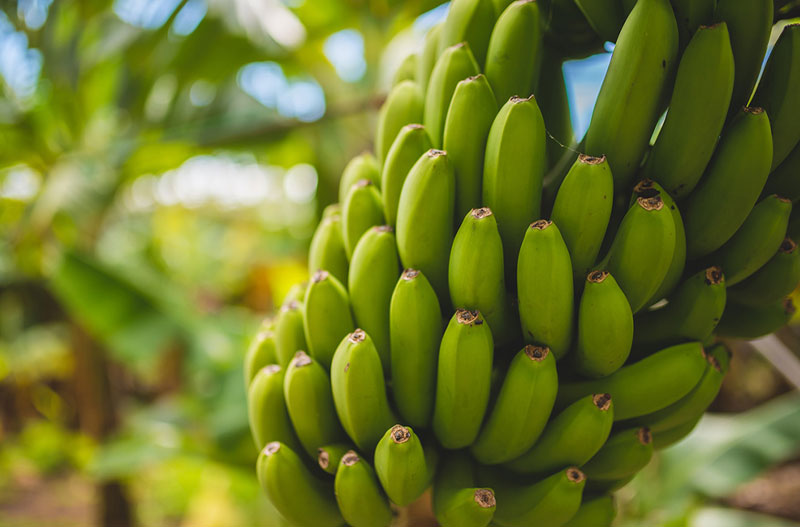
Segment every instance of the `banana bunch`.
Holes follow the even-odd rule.
[[[430,30],[418,55],[408,60],[379,114],[374,153],[357,155],[342,174],[338,204],[327,207],[309,248],[309,282],[294,286],[276,317],[263,325],[244,358],[250,425],[259,452],[257,475],[272,503],[292,525],[382,527],[432,488],[432,512],[441,526],[609,526],[615,515],[613,494],[649,462],[654,452],[688,435],[719,391],[731,360],[725,338],[756,338],[784,326],[795,311],[790,296],[800,281],[800,253],[796,243],[800,186],[800,25],[785,26],[756,86],[772,23],[772,0],[452,0],[446,21]],[[591,53],[606,40],[617,42],[585,138],[573,138],[561,65],[566,59]]]

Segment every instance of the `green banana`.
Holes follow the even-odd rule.
[[[455,218],[461,218],[472,209],[481,206],[481,185],[483,177],[484,155],[487,136],[497,111],[493,93],[484,75],[480,74],[460,81],[455,90],[448,110],[444,128],[443,147],[452,161],[455,175]]]
[[[542,51],[542,35],[538,3],[533,0],[517,0],[509,5],[500,15],[491,33],[486,60],[485,71],[498,105],[503,106],[512,96],[525,97],[531,94],[538,81]]]
[[[404,267],[417,269],[423,272],[437,293],[440,303],[446,303],[448,296],[447,274],[448,270],[448,259],[441,256],[449,253],[453,235],[454,183],[453,168],[446,153],[439,150],[429,150],[412,167],[404,184],[399,200],[396,232],[398,249],[401,261]]]
[[[336,412],[344,429],[360,450],[364,452],[372,452],[384,432],[395,419],[389,406],[380,358],[372,339],[362,329],[357,329],[342,340],[335,353],[331,365],[331,384]]]
[[[737,112],[740,107],[748,105],[756,83],[768,45],[773,19],[774,9],[773,0],[752,0],[748,1],[734,0],[718,0],[714,17],[716,21],[725,21],[728,27],[735,64],[735,76],[733,92],[731,100],[731,113]]]
[[[729,338],[751,340],[772,333],[789,322],[796,310],[791,297],[767,305],[755,307],[745,306],[730,302],[726,305],[725,311],[716,329],[716,333],[720,336]]]
[[[614,417],[614,409],[610,394],[592,394],[579,399],[567,407],[550,421],[533,447],[521,456],[505,464],[504,467],[512,471],[524,474],[548,474],[571,465],[582,465],[594,456],[606,441],[611,431]]]
[[[338,345],[343,337],[356,328],[352,316],[347,291],[339,281],[326,271],[318,271],[312,276],[303,305],[303,315],[305,339],[311,356],[328,370],[332,357]]]
[[[462,42],[447,47],[440,55],[431,73],[425,97],[423,115],[423,123],[429,135],[434,148],[441,148],[446,117],[452,96],[459,81],[480,73],[480,69],[467,42]]]
[[[309,248],[308,270],[312,274],[320,270],[326,270],[342,283],[347,283],[348,265],[348,258],[344,243],[341,216],[337,214],[327,217],[323,217],[311,240]]]
[[[435,292],[425,276],[419,271],[412,269],[405,269],[395,287],[390,304],[391,373],[394,402],[399,413],[405,421],[418,428],[427,428],[432,416],[436,386],[436,371],[440,344],[443,331],[438,300]]]
[[[421,122],[423,115],[424,96],[418,85],[414,81],[406,80],[394,86],[389,93],[378,114],[375,141],[375,147],[378,163],[382,165],[392,144],[401,128],[408,124]]]
[[[339,511],[331,484],[315,478],[304,465],[298,454],[285,444],[276,441],[268,444],[259,454],[257,465],[258,478],[270,501],[281,515],[293,525],[300,527],[339,527],[344,525],[344,520]]]
[[[336,443],[318,448],[317,455],[317,460],[319,467],[329,474],[335,475],[339,467],[340,460],[351,448],[347,443]]]
[[[691,342],[666,348],[630,365],[625,366],[604,379],[561,383],[556,403],[556,408],[563,408],[576,400],[589,394],[603,392],[610,393],[614,401],[614,421],[624,420],[652,413],[668,406],[684,396],[697,385],[707,365],[703,349],[699,342]]]
[[[498,478],[494,487],[497,498],[497,506],[493,522],[501,527],[527,527],[531,525],[538,525],[551,527],[561,526],[574,516],[580,506],[583,490],[586,483],[586,477],[578,468],[570,467],[549,476],[535,483],[520,485]]]
[[[722,266],[726,276],[728,286],[733,286],[750,276],[768,262],[779,248],[786,234],[790,215],[792,208],[792,203],[787,199],[773,195],[765,198],[754,207],[742,225],[732,238],[711,257]]]
[[[702,29],[713,22],[715,9],[717,0],[670,0],[675,14],[678,27],[680,43],[680,49],[685,50],[687,44],[696,33],[698,29]]]
[[[286,408],[283,389],[285,371],[275,363],[262,368],[258,371],[248,389],[248,414],[250,427],[256,447],[260,449],[272,441],[279,441],[295,449],[302,448],[295,434]]]
[[[351,450],[342,457],[335,477],[334,488],[339,509],[347,524],[353,527],[374,527],[389,526],[392,519],[392,512],[387,499],[381,488],[374,471],[365,460],[361,459],[356,452]]]
[[[471,459],[462,450],[450,454],[441,462],[437,472],[433,488],[433,510],[439,524],[443,527],[486,527],[492,520],[496,506],[495,496],[491,489],[483,488],[477,488]]]
[[[549,349],[545,347],[527,345],[524,349],[517,353],[510,365],[497,398],[476,441],[471,447],[472,454],[482,464],[497,464],[511,460],[526,452],[536,442],[546,425],[554,404],[558,385],[555,359]]]
[[[560,186],[553,205],[551,219],[559,228],[569,251],[575,280],[584,278],[597,259],[611,214],[613,201],[613,178],[605,156],[597,158],[581,154],[572,166]]]
[[[591,55],[603,52],[603,43],[576,4],[574,0],[547,0],[543,2],[542,18],[544,26],[544,32],[545,44],[558,52],[565,60],[585,58]]]
[[[365,152],[354,157],[344,168],[339,184],[338,202],[343,206],[347,196],[352,186],[359,181],[365,179],[372,181],[377,186],[380,182],[380,165],[374,155],[369,152]]]
[[[475,57],[477,64],[482,68],[486,61],[487,50],[495,21],[495,10],[492,0],[452,0],[450,4],[446,19],[443,23],[438,43],[438,51],[441,55],[447,47],[463,42],[467,42]]]
[[[486,318],[496,342],[503,342],[512,337],[511,310],[505,287],[502,244],[495,219],[489,208],[471,209],[466,216],[455,236],[450,254],[448,275],[450,296],[453,305],[462,308],[479,310]]]
[[[570,350],[573,322],[573,285],[570,258],[568,250],[557,226],[552,222],[545,220],[538,220],[530,225],[525,234],[519,253],[517,272],[517,288],[520,318],[524,341],[547,345],[558,360]]]
[[[586,463],[581,468],[592,485],[597,484],[602,485],[624,479],[635,474],[648,464],[653,454],[653,436],[648,428],[643,427],[622,430],[611,435],[603,447]]]
[[[261,368],[270,364],[277,364],[278,362],[275,346],[274,331],[271,325],[263,325],[252,341],[246,353],[244,363],[245,385],[247,388]]]
[[[490,208],[496,216],[499,230],[503,243],[503,253],[506,270],[506,282],[513,284],[515,264],[527,227],[532,220],[540,217],[543,178],[546,167],[546,135],[543,118],[535,99],[531,96],[527,98],[513,97],[503,105],[492,124],[487,140],[482,184],[483,206]]]
[[[727,27],[724,22],[711,26],[703,26],[694,34],[680,61],[667,116],[644,166],[644,177],[656,180],[676,199],[682,199],[689,195],[697,184],[710,160],[727,115],[734,83],[734,60]]]
[[[294,301],[298,302],[302,302],[304,298],[308,285],[308,280],[292,285],[282,301],[282,305],[286,305]],[[333,205],[329,205],[323,212],[323,218],[328,208]],[[338,208],[338,204],[334,204],[337,208]]]
[[[302,302],[294,301],[290,301],[281,307],[275,321],[274,334],[275,350],[277,357],[277,364],[286,367],[297,351],[307,349],[304,332],[303,317],[303,309]]]
[[[316,458],[319,447],[342,441],[346,438],[336,416],[329,378],[322,366],[303,351],[298,351],[288,366],[285,376],[283,389],[288,414],[298,438],[304,449],[312,458]]]
[[[700,420],[702,416],[699,416],[694,419],[670,429],[655,434],[653,440],[654,450],[661,450],[670,446],[682,440],[692,432]]]
[[[800,171],[800,141],[786,158],[769,176],[763,191],[762,195],[777,194],[790,199],[794,202],[800,201],[800,180],[797,176]]]
[[[419,55],[415,53],[411,53],[402,60],[398,66],[392,79],[392,87],[396,86],[404,81],[415,81],[418,68]]]
[[[800,282],[800,253],[797,249],[797,244],[790,238],[785,238],[776,254],[762,268],[745,280],[728,290],[728,296],[736,303],[753,306],[762,306],[776,303],[790,294],[795,290]]]
[[[348,259],[352,258],[353,252],[362,235],[371,227],[384,224],[385,220],[379,191],[371,180],[364,179],[354,183],[344,201],[342,213],[342,228],[345,247]]]
[[[491,331],[480,312],[458,309],[451,319],[444,333],[439,349],[436,394],[433,417],[433,430],[441,445],[449,450],[469,446],[477,438],[489,401],[493,355],[493,345]]]
[[[626,18],[619,0],[575,0],[575,3],[584,15],[589,23],[596,33],[602,40],[607,41],[616,42]]]
[[[720,247],[729,240],[742,224],[753,207],[766,181],[770,169],[772,153],[771,134],[767,114],[760,108],[745,107],[737,116],[724,133],[712,159],[701,182],[688,197],[682,210],[687,240],[687,256],[690,260],[707,255]]]
[[[353,253],[350,270],[348,287],[352,309],[356,323],[369,334],[379,354],[384,372],[388,374],[390,367],[390,325],[389,316],[390,302],[395,285],[400,275],[399,258],[393,230],[390,226],[380,226],[372,228],[362,236]]]
[[[565,153],[571,153],[568,149],[575,141],[571,118],[569,102],[563,70],[563,58],[553,50],[548,47],[544,47],[539,77],[540,81],[534,89],[535,97],[539,104],[545,124],[547,136],[546,150],[548,162],[548,169],[553,168]],[[541,78],[547,80],[542,82]]]
[[[421,156],[431,148],[430,139],[424,127],[419,124],[408,124],[401,129],[386,156],[383,167],[381,186],[382,201],[387,223],[392,226],[396,225],[398,205],[402,188],[408,174],[411,168]]]
[[[440,23],[430,28],[425,37],[422,49],[417,60],[417,69],[415,79],[423,93],[426,93],[432,71],[439,57],[438,44],[443,24]]]
[[[625,189],[638,168],[647,147],[653,129],[663,110],[662,102],[669,87],[678,52],[678,32],[673,12],[668,0],[639,0],[626,20],[619,34],[608,69],[600,90],[585,139],[587,153],[595,156],[606,155],[612,171],[616,191]]]
[[[572,360],[576,370],[582,375],[595,378],[609,375],[622,366],[630,354],[634,331],[633,316],[627,298],[612,275],[605,271],[592,271],[587,277],[580,302],[577,321],[578,333],[577,345]]]
[[[424,448],[419,438],[410,427],[405,427],[399,424],[393,426],[383,435],[375,449],[374,466],[380,482],[391,501],[401,507],[408,505],[420,496],[429,485],[435,470],[434,450]]]
[[[604,495],[599,497],[588,499],[583,501],[577,513],[566,523],[561,527],[610,527],[616,515],[616,507],[614,499],[612,495]]]

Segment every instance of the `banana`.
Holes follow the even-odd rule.
[[[436,476],[433,488],[433,510],[439,524],[443,527],[486,527],[492,520],[496,506],[495,496],[491,489],[483,488],[477,488],[471,459],[462,451],[457,451],[447,456],[441,463]]]
[[[350,307],[347,291],[339,281],[326,271],[318,271],[312,276],[303,305],[303,315],[305,339],[311,356],[328,370],[334,353],[342,338],[355,329]]]
[[[530,225],[525,234],[519,254],[517,276],[520,320],[525,341],[548,346],[558,360],[570,349],[573,321],[573,284],[569,252],[557,226],[552,222],[545,220],[538,220]]]
[[[594,156],[606,155],[612,171],[616,191],[626,189],[633,175],[637,170],[647,147],[653,129],[663,110],[662,102],[669,87],[678,52],[678,32],[673,12],[668,0],[639,0],[620,31],[605,78],[602,84],[585,139],[587,153]]]
[[[497,464],[511,460],[526,452],[536,441],[544,429],[554,404],[558,385],[555,359],[549,349],[545,347],[527,345],[524,349],[517,353],[510,365],[497,398],[477,439],[471,447],[472,454],[482,464]]]
[[[725,311],[716,329],[716,333],[720,336],[736,339],[752,340],[768,334],[772,333],[789,322],[796,310],[795,305],[790,297],[768,305],[755,307],[744,306],[730,301],[726,306]]]
[[[401,128],[408,124],[421,122],[423,115],[424,95],[415,81],[407,80],[399,83],[392,88],[379,111],[376,129],[375,148],[379,165],[383,164],[391,146]]]
[[[439,23],[430,28],[425,36],[424,40],[417,62],[417,69],[415,79],[423,93],[427,92],[428,85],[432,71],[439,56],[438,47],[439,39],[443,24]]]
[[[308,270],[311,275],[320,270],[326,270],[342,283],[347,283],[348,265],[348,257],[346,252],[342,230],[342,223],[340,214],[327,217],[323,217],[312,238],[309,247]]]
[[[577,467],[569,467],[535,483],[520,485],[498,478],[494,487],[497,498],[497,506],[493,522],[501,527],[526,527],[531,525],[552,526],[561,526],[574,516],[579,508],[586,479],[585,475]]]
[[[662,284],[671,265],[676,246],[675,220],[670,209],[664,202],[660,193],[650,197],[638,197],[625,215],[615,235],[610,249],[605,259],[606,267],[624,292],[634,314],[646,306]]]
[[[247,350],[244,362],[245,384],[247,388],[261,368],[270,364],[277,364],[278,360],[275,348],[274,330],[271,326],[263,325],[251,343]]]
[[[648,464],[653,454],[653,436],[648,428],[642,427],[622,430],[611,435],[603,447],[586,463],[581,468],[592,485],[603,486],[633,476]]]
[[[496,342],[508,341],[514,329],[511,323],[512,314],[505,287],[502,244],[495,219],[490,208],[471,209],[466,216],[456,234],[451,248],[448,273],[450,296],[453,305],[462,308],[479,310],[486,318]]]
[[[436,371],[440,344],[443,331],[438,300],[435,292],[425,276],[419,271],[412,269],[405,269],[395,287],[390,304],[391,373],[394,402],[400,415],[411,425],[420,428],[427,428],[430,423],[434,405],[436,385]]]
[[[374,155],[368,151],[354,157],[344,168],[339,184],[338,202],[343,206],[348,193],[353,185],[359,181],[365,179],[369,180],[376,185],[380,184],[380,165]]]
[[[430,484],[435,468],[435,454],[433,450],[424,448],[419,438],[410,427],[405,427],[399,424],[391,427],[383,436],[375,449],[375,471],[384,490],[392,502],[401,507],[408,505],[420,496]]]
[[[777,194],[788,198],[795,202],[800,201],[800,180],[797,176],[800,171],[800,141],[792,151],[780,165],[772,171],[769,176],[762,195]]]
[[[687,258],[691,260],[704,256],[719,248],[730,239],[742,224],[753,207],[766,181],[770,169],[772,153],[772,141],[767,114],[761,108],[745,107],[725,131],[702,180],[686,200],[682,209],[687,241]]]
[[[553,168],[564,155],[572,152],[568,149],[575,141],[571,118],[569,102],[563,70],[563,58],[551,48],[544,46],[542,61],[539,75],[540,81],[534,89],[535,97],[539,104],[545,124],[547,136],[546,150],[548,162],[548,169]],[[544,83],[540,79],[545,79]]]
[[[390,226],[379,226],[372,228],[362,236],[353,253],[348,284],[351,304],[356,324],[369,334],[378,352],[384,372],[388,374],[390,367],[390,326],[389,313],[391,297],[396,283],[400,275],[399,258],[393,230]]]
[[[396,86],[404,81],[415,81],[418,68],[419,57],[417,53],[412,53],[408,55],[401,61],[396,70],[392,80],[392,87]]]
[[[467,42],[474,55],[477,63],[482,69],[486,61],[487,50],[495,21],[495,8],[492,0],[452,0],[439,36],[438,51],[440,55],[450,46],[463,42]]]
[[[372,340],[363,330],[357,329],[342,340],[335,353],[331,365],[331,383],[335,408],[343,428],[362,452],[372,452],[384,432],[395,420],[389,406],[380,358]]]
[[[441,148],[446,115],[454,92],[459,81],[480,73],[480,69],[467,42],[462,42],[447,47],[440,55],[432,71],[425,96],[423,116],[423,123],[429,135],[434,148]]]
[[[577,513],[566,523],[561,527],[610,527],[616,515],[616,507],[614,499],[612,495],[604,495],[602,496],[589,499],[584,499]]]
[[[392,226],[396,225],[398,205],[402,188],[410,169],[422,155],[432,147],[429,137],[424,127],[420,124],[408,124],[401,129],[386,156],[382,170],[381,191],[382,201],[387,223]]]
[[[503,105],[492,124],[487,140],[483,176],[483,206],[490,208],[496,216],[502,242],[507,283],[514,284],[514,269],[526,230],[531,221],[540,217],[543,178],[546,167],[546,138],[543,118],[534,97],[525,98],[513,97]]]
[[[493,346],[491,330],[479,312],[458,309],[451,319],[444,333],[439,350],[436,392],[433,419],[433,430],[443,448],[452,449],[462,448],[471,445],[478,435],[489,401],[493,355]]]
[[[447,283],[448,261],[443,255],[449,254],[453,235],[454,183],[453,168],[446,153],[439,150],[429,150],[412,167],[403,186],[398,207],[396,234],[399,254],[404,267],[417,269],[423,272],[437,293],[440,303],[445,304],[448,299],[448,287]]]
[[[277,364],[286,367],[297,351],[307,349],[304,332],[303,317],[303,307],[301,302],[295,301],[290,301],[281,307],[275,321],[274,334],[275,350],[277,357]]]
[[[497,111],[497,107],[492,90],[484,75],[480,74],[460,81],[455,90],[447,114],[444,127],[443,147],[452,161],[456,180],[455,218],[461,218],[471,210],[481,205],[481,185],[483,176],[484,154],[487,136]]]
[[[498,105],[503,105],[513,96],[525,97],[531,94],[537,83],[541,64],[542,46],[542,35],[538,3],[534,0],[517,0],[509,5],[500,15],[491,33],[486,60],[485,71]]]
[[[577,344],[572,360],[577,372],[588,377],[603,377],[611,374],[622,366],[630,354],[634,331],[633,317],[630,306],[624,293],[620,288],[613,276],[606,271],[592,271],[587,277],[581,298],[578,313],[578,337]]]
[[[544,32],[545,44],[555,50],[565,59],[576,59],[585,58],[591,55],[603,52],[603,43],[576,4],[574,0],[548,0],[543,3],[542,18],[544,26]]]
[[[392,519],[392,513],[389,503],[371,466],[355,452],[351,450],[342,457],[335,477],[334,488],[339,509],[347,524],[353,527],[374,527],[389,526]]]
[[[754,207],[742,225],[733,237],[711,258],[720,263],[725,273],[728,286],[733,286],[750,276],[768,262],[780,247],[786,234],[790,215],[792,208],[792,203],[787,199],[773,195],[765,198]]]
[[[774,8],[772,0],[753,0],[744,2],[740,0],[718,0],[714,17],[716,22],[725,21],[728,27],[735,64],[735,76],[733,92],[731,100],[731,113],[736,112],[740,107],[748,105],[761,68],[768,44],[773,20]]]
[[[351,447],[345,443],[336,443],[318,448],[317,455],[317,460],[318,464],[327,474],[336,475],[340,461],[345,454],[351,451]]]
[[[551,219],[558,227],[568,248],[575,280],[583,278],[597,259],[611,214],[613,201],[613,178],[605,156],[593,157],[581,154],[572,166],[560,186],[553,205]]]
[[[717,0],[670,0],[674,11],[678,27],[680,43],[680,49],[685,50],[691,39],[699,29],[703,29],[713,22],[715,9]]]
[[[304,449],[312,458],[316,458],[319,447],[342,441],[346,438],[336,416],[329,378],[322,366],[303,351],[298,351],[286,370],[283,389],[288,414],[298,438]]]
[[[614,421],[620,421],[652,413],[666,407],[680,399],[696,386],[705,370],[707,363],[703,349],[699,342],[691,342],[666,348],[630,365],[625,366],[604,379],[560,383],[556,404],[556,408],[563,408],[578,399],[592,393],[609,393],[614,401]]]
[[[727,293],[730,299],[737,303],[752,306],[762,306],[776,303],[794,291],[800,282],[800,253],[797,249],[797,244],[790,238],[785,238],[776,254],[760,269],[744,281],[729,289]]]
[[[597,453],[606,441],[611,431],[614,417],[614,409],[610,394],[592,394],[581,398],[570,405],[549,422],[534,446],[523,455],[505,464],[504,467],[514,472],[525,474],[548,474],[571,465],[583,465]]]
[[[362,179],[355,183],[351,188],[344,201],[342,213],[342,228],[345,247],[348,259],[352,259],[352,254],[362,235],[371,227],[384,224],[385,220],[379,191],[371,180]]]
[[[275,363],[262,368],[258,371],[248,389],[248,414],[250,427],[256,447],[260,449],[272,441],[279,441],[295,449],[302,448],[295,434],[286,408],[283,390],[284,378],[284,370]]]
[[[294,301],[298,302],[302,302],[304,298],[308,285],[308,281],[306,280],[292,285],[282,301],[282,305],[286,305]],[[329,205],[323,212],[323,218],[328,208],[332,205]],[[337,207],[339,205],[333,204]]]
[[[645,177],[656,180],[676,199],[680,200],[689,195],[697,184],[710,160],[727,115],[734,83],[734,59],[726,24],[722,22],[711,26],[702,26],[694,35],[685,50],[679,64],[667,116],[644,166],[643,173]]]
[[[661,450],[670,446],[682,440],[692,432],[700,420],[702,416],[698,416],[698,417],[685,423],[664,431],[660,432],[653,437],[654,450]]]
[[[599,37],[605,41],[616,42],[626,18],[619,0],[575,0],[575,3],[584,15],[591,26]]]

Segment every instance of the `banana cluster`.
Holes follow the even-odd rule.
[[[259,450],[258,476],[272,503],[290,523],[302,526],[383,526],[432,486],[433,510],[441,526],[609,526],[615,514],[611,493],[626,484],[661,449],[686,437],[719,392],[731,356],[721,338],[755,338],[780,328],[795,311],[788,296],[800,282],[800,254],[793,239],[800,231],[792,206],[800,197],[800,24],[785,27],[756,86],[773,19],[773,0],[453,0],[445,22],[429,31],[421,52],[405,61],[379,114],[374,152],[355,157],[342,174],[338,204],[327,207],[309,248],[310,282],[294,287],[276,317],[264,324],[245,357],[251,430]],[[561,63],[593,53],[606,39],[616,43],[585,138],[574,142]]]

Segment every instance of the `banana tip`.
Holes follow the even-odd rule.
[[[744,113],[748,113],[754,115],[758,115],[762,114],[765,110],[761,107],[757,107],[745,106],[741,109]]]
[[[364,330],[359,328],[354,331],[347,336],[348,340],[352,343],[358,343],[362,342],[366,339],[367,335]]]
[[[425,155],[429,158],[436,159],[434,158],[442,157],[446,157],[447,155],[446,151],[438,149],[429,149],[426,153]]]
[[[516,104],[531,101],[535,101],[535,97],[532,93],[527,97],[523,97],[516,95],[511,96],[509,100],[512,104]]]
[[[530,228],[532,229],[539,230],[543,230],[547,229],[551,224],[552,226],[552,221],[547,220],[543,219],[540,219],[530,224]]]
[[[404,270],[401,276],[402,279],[406,281],[410,281],[416,278],[420,273],[420,271],[415,269],[414,269],[409,268]]]
[[[321,282],[325,280],[329,277],[329,275],[328,271],[324,270],[319,270],[314,273],[314,274],[311,279],[311,283],[315,284]]]
[[[711,266],[705,270],[705,283],[708,285],[716,285],[720,284],[724,282],[724,275],[721,267],[717,266]]]
[[[637,429],[637,435],[638,439],[641,444],[646,445],[652,443],[652,434],[649,428],[645,427]]]
[[[390,233],[394,231],[393,227],[389,225],[380,225],[378,226],[374,226],[373,225],[372,230],[379,233],[383,233],[387,232]]]
[[[456,319],[459,324],[468,325],[481,325],[483,322],[480,312],[478,310],[474,310],[458,309],[456,313]]]
[[[352,450],[350,450],[342,457],[341,461],[344,466],[350,466],[354,465],[360,461],[360,459],[356,452]]]
[[[593,156],[586,154],[580,154],[578,157],[580,163],[590,165],[596,165],[604,163],[606,160],[606,155],[597,156]]]
[[[269,443],[264,447],[263,452],[266,456],[270,456],[278,452],[281,447],[281,443],[277,441],[274,441]]]
[[[281,368],[279,365],[275,364],[271,364],[262,368],[263,371],[270,375],[280,372]]]
[[[292,367],[298,368],[310,365],[312,361],[311,357],[304,351],[300,350],[302,351],[297,351],[292,360]]]
[[[317,460],[320,467],[324,470],[329,466],[330,461],[330,457],[328,452],[323,448],[318,448],[318,455]]]
[[[601,283],[608,277],[610,273],[604,270],[595,270],[588,274],[587,281],[594,283]]]
[[[493,214],[490,208],[486,207],[479,208],[473,209],[470,211],[471,216],[476,219],[482,219],[491,216]]]
[[[637,204],[642,208],[647,211],[659,211],[663,209],[664,204],[659,192],[657,195],[647,197],[641,196],[637,198]]]
[[[608,411],[611,406],[611,401],[612,399],[610,393],[594,394],[593,397],[593,403],[599,410],[604,411]]]
[[[786,254],[791,254],[797,247],[797,245],[791,238],[787,237],[783,241],[780,247],[780,251]]]
[[[571,467],[566,470],[566,473],[568,480],[574,483],[579,483],[583,482],[586,478],[585,474],[576,467]]]
[[[477,504],[482,508],[492,508],[496,506],[496,501],[494,493],[491,489],[480,488],[475,490],[474,495],[474,499]]]
[[[398,424],[393,426],[390,430],[390,436],[393,442],[397,444],[401,444],[406,442],[410,440],[411,436],[411,432],[408,428]]]
[[[526,345],[524,349],[525,355],[531,360],[536,362],[540,362],[544,360],[550,352],[549,348],[545,346]]]
[[[300,309],[300,305],[299,301],[295,300],[291,300],[291,301],[286,303],[281,306],[280,311],[286,313],[284,312],[295,311],[299,309]]]

